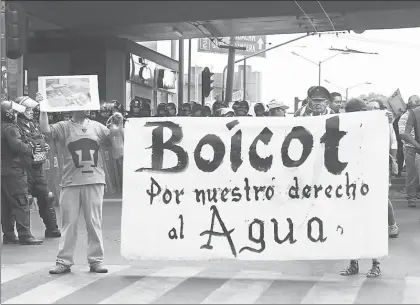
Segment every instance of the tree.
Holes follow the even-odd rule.
[[[370,101],[376,99],[377,99],[385,103],[388,99],[389,97],[386,96],[382,94],[379,94],[372,92],[368,94],[369,95],[363,94],[361,95],[357,98]]]

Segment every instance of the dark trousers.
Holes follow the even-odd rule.
[[[398,174],[401,175],[404,163],[404,146],[402,141],[398,141],[398,147],[396,159],[397,159],[398,170]]]
[[[57,219],[55,210],[54,205],[54,198],[49,195],[50,192],[48,188],[48,184],[45,178],[44,172],[41,164],[35,164],[37,165],[28,166],[26,169],[28,177],[28,182],[29,194],[30,194],[37,199],[39,210],[39,214],[42,219],[47,230],[55,230],[58,228],[57,223]]]
[[[30,210],[28,198],[27,175],[24,169],[18,168],[14,168],[14,172],[13,175],[8,175],[2,176],[1,187],[1,216],[2,230],[5,236],[15,236],[14,230],[15,224],[16,221],[16,228],[18,233],[19,239],[26,239],[32,237],[30,229]]]

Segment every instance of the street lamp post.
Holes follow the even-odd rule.
[[[324,80],[325,82],[330,84],[341,89],[345,90],[346,94],[346,102],[348,99],[348,94],[349,90],[357,87],[361,85],[370,85],[373,83],[369,82],[365,82],[359,83],[355,85],[348,87],[344,88],[333,83],[325,79]]]
[[[341,52],[327,58],[323,60],[318,62],[318,63],[307,58],[293,51],[292,54],[302,58],[309,62],[310,62],[318,66],[318,72],[319,84],[317,85],[321,86],[321,70],[322,64],[329,60],[330,60],[341,54],[346,55],[351,54],[347,52]]]

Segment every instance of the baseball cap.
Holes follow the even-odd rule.
[[[323,100],[328,99],[326,100],[331,100],[331,95],[329,91],[324,87],[320,86],[311,87],[308,93],[308,97],[312,100],[317,100],[321,99]]]
[[[288,107],[290,106],[285,105],[284,102],[280,101],[278,101],[274,99],[275,100],[270,101],[268,105],[268,108],[271,109],[280,108],[285,110],[290,108]]]

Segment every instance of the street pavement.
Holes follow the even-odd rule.
[[[338,273],[349,261],[304,261],[282,262],[217,261],[212,262],[176,261],[128,261],[120,256],[120,232],[121,200],[108,199],[104,206],[104,242],[106,257],[106,264],[110,271],[108,274],[90,274],[86,263],[86,231],[82,216],[79,225],[79,239],[76,252],[76,264],[72,269],[72,273],[63,275],[51,275],[47,272],[54,264],[58,246],[58,240],[45,240],[43,245],[35,246],[2,245],[1,304],[48,304],[52,303],[67,304],[86,303],[96,304],[185,303],[197,304],[232,303],[278,304],[289,303],[334,303],[357,304],[377,303],[384,304],[420,304],[420,201],[417,208],[408,208],[398,188],[391,191],[397,221],[400,228],[400,238],[389,240],[389,256],[381,261],[382,276],[375,279],[367,279],[365,275],[371,265],[371,260],[360,261],[360,275],[342,278]],[[38,238],[43,236],[43,225],[36,211],[32,211],[32,226],[34,234]]]

